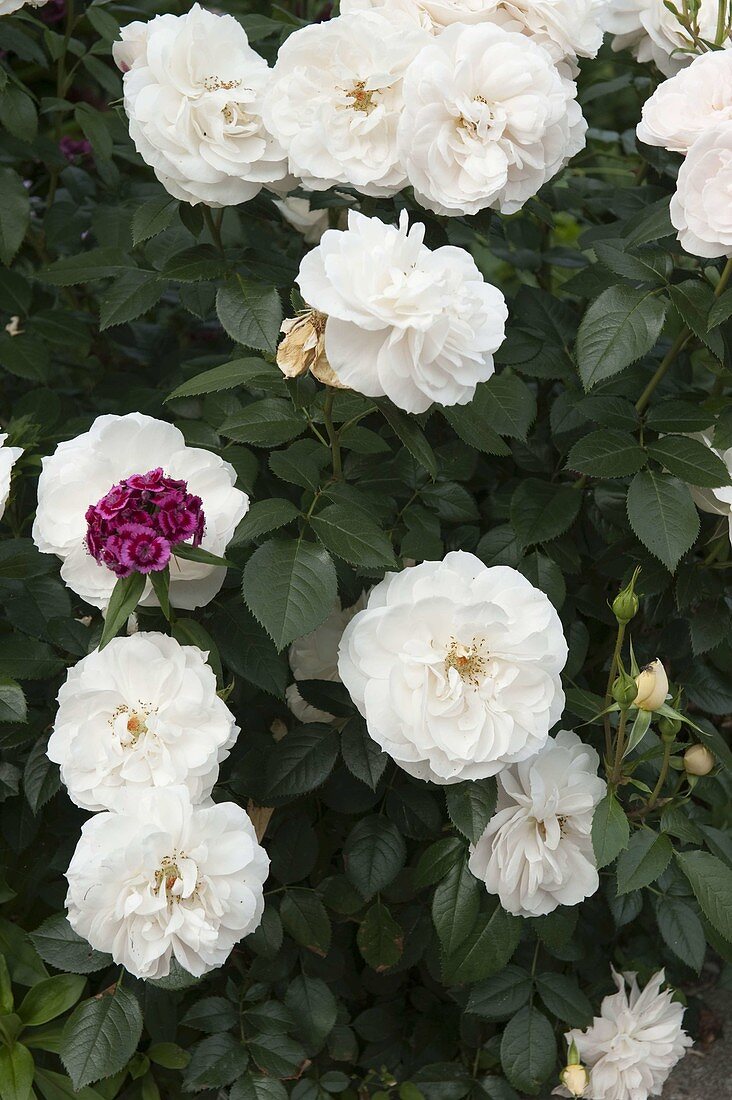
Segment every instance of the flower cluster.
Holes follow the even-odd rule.
[[[732,257],[732,220],[730,216],[730,195],[732,191],[732,52],[721,50],[698,55],[688,67],[662,84],[645,103],[637,132],[640,141],[686,155],[678,176],[676,192],[671,201],[670,214],[682,247],[691,254],[707,258]]]
[[[200,545],[205,530],[205,518],[200,497],[189,493],[186,481],[165,476],[162,468],[158,467],[143,474],[134,474],[113,486],[95,505],[90,505],[85,516],[87,524],[86,547],[94,559],[108,568],[118,577],[128,577],[134,572],[145,574],[166,569],[174,546],[189,539],[195,548]]]

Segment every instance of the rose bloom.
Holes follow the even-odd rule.
[[[117,579],[113,572],[93,558],[84,543],[87,534],[86,511],[122,479],[160,467],[166,475],[186,481],[190,491],[201,497],[206,524],[201,547],[221,557],[237,525],[249,509],[249,497],[235,487],[236,472],[230,464],[208,450],[186,446],[181,430],[168,423],[137,412],[124,415],[100,415],[88,431],[59,445],[53,455],[44,458],[38,489],[38,505],[32,538],[41,552],[55,554],[62,560],[61,577],[69,587],[90,604],[105,609]],[[170,599],[174,606],[187,609],[203,606],[217,594],[224,580],[225,568],[174,558],[170,565]],[[140,602],[148,606],[158,604],[149,584]]]
[[[370,593],[367,605],[346,627],[340,644],[338,672],[365,721],[372,738],[407,772],[416,778],[446,784],[492,776],[507,765],[528,759],[541,749],[565,706],[560,677],[568,653],[559,617],[547,597],[516,570],[501,566],[489,568],[473,555],[456,550],[439,562],[428,562],[388,575]]]
[[[298,720],[303,723],[330,722],[334,716],[315,707],[305,701],[298,690],[297,680],[317,680],[333,682],[341,682],[338,670],[338,649],[344,629],[354,616],[366,606],[367,594],[363,593],[353,606],[343,609],[339,600],[328,617],[315,630],[294,642],[289,649],[289,664],[296,682],[286,689],[286,698],[289,708]]]
[[[590,1082],[585,1095],[588,1100],[646,1100],[650,1096],[659,1096],[671,1070],[684,1055],[692,1040],[682,1029],[684,1005],[672,1000],[672,990],[660,991],[665,978],[664,970],[655,974],[641,992],[634,974],[619,975],[613,970],[613,976],[618,992],[603,999],[599,1015],[585,1031],[573,1030],[566,1034],[567,1043],[574,1041],[582,1061],[590,1069]]]
[[[498,895],[503,908],[516,916],[531,917],[547,915],[561,905],[573,906],[598,891],[599,881],[591,838],[591,828],[595,808],[605,794],[606,784],[597,774],[599,759],[595,749],[584,744],[574,732],[563,730],[547,742],[535,757],[498,773],[499,791],[496,813],[471,852],[469,867],[473,874],[484,883],[489,893]]]
[[[116,637],[101,651],[95,650],[70,669],[58,695],[59,707],[47,752],[50,759],[61,766],[61,777],[73,802],[91,812],[113,808],[121,790],[143,793],[146,788],[185,785],[194,804],[209,796],[217,779],[220,763],[227,757],[239,731],[232,713],[217,693],[216,678],[202,651],[160,633],[139,632],[127,637]]]
[[[25,6],[32,9],[42,7],[48,0],[0,0],[0,17],[7,15],[11,15]]]
[[[696,46],[672,11],[667,8],[664,0],[611,0],[605,9],[604,20],[605,29],[614,35],[612,46],[613,50],[630,49],[639,62],[653,62],[665,76],[671,76],[690,63],[696,55]],[[720,0],[699,0],[698,11],[696,15],[700,39],[709,42],[715,42]],[[677,5],[679,10],[683,10],[683,5]]]
[[[503,342],[507,310],[502,293],[484,280],[468,251],[448,245],[431,252],[423,243],[425,227],[417,222],[409,230],[406,212],[402,212],[398,228],[351,211],[347,231],[328,230],[318,246],[304,257],[296,280],[307,303],[328,316],[325,332],[326,357],[341,383],[369,397],[387,396],[399,407],[411,413],[425,411],[434,400],[444,405],[465,404],[473,398],[476,386],[494,374],[493,354]]]
[[[366,12],[306,26],[291,34],[280,48],[265,108],[265,123],[288,153],[290,169],[310,190],[323,190],[335,184],[349,184],[365,194],[376,196],[393,195],[407,183],[397,148],[397,125],[403,106],[402,79],[407,66],[427,39],[427,33],[403,19],[389,20],[376,13]]]
[[[411,18],[413,22],[435,34],[456,23],[475,25],[487,23],[501,26],[508,30],[526,34],[542,44],[557,62],[567,59],[573,62],[579,57],[595,57],[602,42],[603,30],[600,24],[602,5],[598,0],[341,0],[340,10],[342,14],[375,9],[388,17],[398,12]]]
[[[114,60],[123,72],[124,103],[135,148],[169,193],[181,201],[215,207],[239,204],[253,198],[264,185],[281,180],[287,174],[284,154],[262,122],[263,102],[271,76],[267,63],[250,47],[244,29],[231,15],[216,15],[195,3],[186,15],[160,14],[148,23],[135,22],[122,29],[122,40],[113,47]]]
[[[576,85],[558,71],[546,50],[524,35],[492,25],[468,26],[456,23],[426,46],[408,69],[404,82],[404,107],[397,132],[403,165],[419,203],[442,215],[473,214],[488,207],[514,214],[585,145],[586,123],[576,100]]]
[[[23,453],[23,449],[18,447],[6,446],[7,433],[0,433],[0,520],[4,514],[10,492],[11,478],[13,467]]]
[[[647,144],[686,154],[696,139],[723,122],[732,120],[732,53],[725,51],[716,51],[699,55],[689,66],[661,84],[643,106],[641,120],[636,129],[638,140]]]
[[[670,219],[677,231],[678,239],[683,249],[690,254],[706,258],[732,257],[732,121],[728,121],[702,135],[692,145],[679,171],[676,191],[670,202]]]
[[[93,815],[85,824],[66,875],[69,886],[66,901],[70,926],[97,950],[108,952],[136,978],[155,979],[168,976],[172,957],[188,972],[197,977],[223,964],[237,942],[258,928],[264,908],[263,886],[268,874],[269,860],[244,809],[231,802],[194,806],[185,787],[125,792],[118,800],[116,811]]]

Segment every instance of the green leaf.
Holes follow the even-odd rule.
[[[612,862],[628,845],[630,837],[630,829],[627,817],[612,791],[608,790],[601,802],[596,806],[592,822],[592,843],[598,869],[605,867]]]
[[[181,1025],[212,1034],[230,1030],[235,1027],[239,1019],[239,1013],[237,1007],[229,1000],[223,997],[207,997],[194,1003],[181,1020]]]
[[[229,1085],[246,1070],[249,1060],[247,1049],[239,1039],[228,1033],[214,1034],[199,1041],[191,1050],[191,1058],[184,1075],[182,1088],[184,1092],[196,1092],[206,1089],[218,1089]]]
[[[587,392],[601,381],[619,373],[652,350],[662,330],[667,304],[649,289],[637,289],[624,285],[616,285],[605,290],[589,307],[583,318],[578,331],[576,351],[580,376]]]
[[[87,1086],[78,1091],[74,1089],[71,1081],[65,1074],[61,1074],[36,1066],[34,1081],[34,1088],[38,1089],[44,1100],[106,1100],[101,1093]]]
[[[113,282],[100,299],[100,331],[134,320],[149,310],[157,303],[165,289],[165,283],[156,275],[147,271],[133,270],[124,272]]]
[[[192,283],[214,280],[225,272],[225,264],[217,250],[212,245],[198,245],[177,252],[167,260],[160,274],[162,278],[176,282],[187,282]]]
[[[170,621],[171,617],[171,609],[169,593],[170,574],[168,566],[163,571],[153,571],[150,575],[150,579],[153,590],[160,606],[161,611],[166,620]]]
[[[85,983],[85,978],[72,974],[61,974],[49,978],[34,985],[22,1001],[17,1011],[25,1026],[35,1027],[54,1019],[72,1007],[81,997]]]
[[[500,435],[525,440],[537,413],[536,399],[532,391],[520,377],[504,370],[479,387],[476,392],[476,398],[479,402],[479,409],[492,429]]]
[[[441,414],[459,437],[470,446],[489,455],[508,456],[511,452],[509,447],[487,421],[483,407],[485,404],[484,385],[477,387],[474,399],[466,405],[456,405],[439,409]]]
[[[335,569],[331,558],[325,550],[301,539],[289,541],[277,539],[268,542],[258,548],[246,564],[243,574],[242,590],[245,601],[257,620],[263,625],[279,650],[295,639],[311,632],[327,617],[336,602],[337,586]]]
[[[623,477],[635,473],[645,465],[646,460],[643,450],[632,435],[626,432],[608,429],[603,429],[591,433],[579,440],[571,449],[567,458],[566,467],[594,477],[607,478]]]
[[[338,1006],[335,998],[325,982],[319,979],[298,974],[290,983],[284,997],[285,1004],[296,1022],[295,1035],[305,1046],[308,1053],[313,1054],[319,1051],[335,1025],[338,1014]]]
[[[648,444],[647,448],[649,455],[661,464],[673,475],[688,484],[701,487],[713,487],[728,486],[730,482],[730,474],[724,461],[709,447],[698,440],[681,435],[666,435],[655,442]]]
[[[299,510],[291,501],[284,499],[275,498],[253,502],[246,516],[239,525],[229,546],[235,546],[245,542],[254,540],[264,534],[287,525],[297,518],[300,514]]]
[[[137,1048],[142,1029],[142,1016],[137,999],[124,988],[116,987],[113,992],[86,1001],[77,1007],[64,1025],[60,1057],[76,1089],[112,1075],[125,1067]]]
[[[432,908],[433,921],[442,947],[448,955],[454,953],[472,932],[478,917],[482,889],[464,861],[452,867],[435,891]]]
[[[514,965],[507,965],[504,970],[494,976],[474,985],[470,990],[466,1011],[481,1018],[493,1021],[508,1019],[517,1013],[528,1001],[532,990],[532,979],[527,970]]]
[[[528,1006],[519,1011],[508,1023],[503,1034],[500,1051],[502,1068],[510,1083],[516,1088],[531,1095],[538,1095],[542,1085],[554,1072],[557,1054],[554,1032],[547,1018],[534,1007]]]
[[[257,388],[260,383],[270,385],[273,379],[278,378],[273,367],[260,359],[252,358],[243,358],[233,360],[199,374],[180,385],[165,399],[166,403],[181,398],[225,391],[241,386]]]
[[[256,687],[278,698],[283,698],[290,674],[286,655],[278,651],[264,629],[241,603],[227,602],[216,610],[213,622],[222,658],[230,669]]]
[[[401,958],[404,947],[404,932],[400,925],[393,919],[387,907],[378,900],[367,912],[359,927],[357,935],[357,943],[360,953],[368,964],[378,972],[382,972],[395,965]]]
[[[0,121],[11,134],[22,141],[31,142],[36,138],[38,126],[38,114],[32,98],[16,85],[9,85],[0,98]]]
[[[444,981],[451,984],[480,981],[502,970],[510,960],[518,945],[524,921],[507,913],[497,903],[487,921],[481,916],[470,934],[453,954],[443,954],[442,966]]]
[[[727,321],[732,315],[732,289],[728,289],[716,298],[709,312],[708,319],[708,327],[711,329]]]
[[[303,416],[295,410],[290,401],[282,398],[268,397],[251,403],[225,420],[219,428],[221,434],[238,442],[261,447],[273,447],[289,441],[302,434],[307,425]]]
[[[593,1007],[586,995],[582,992],[575,978],[555,973],[547,973],[537,976],[536,985],[538,993],[549,1012],[563,1022],[573,1027],[584,1028],[590,1025],[593,1019]]]
[[[657,834],[646,828],[636,831],[631,837],[628,846],[621,854],[617,864],[618,886],[618,896],[654,883],[667,867],[673,854],[671,842],[666,834]]]
[[[393,823],[380,816],[370,816],[362,819],[353,827],[346,840],[343,851],[347,877],[363,897],[368,900],[391,883],[406,862],[406,846],[402,835]]]
[[[278,292],[275,288],[237,275],[235,281],[220,288],[216,296],[216,311],[222,327],[234,341],[245,346],[275,354],[278,336],[282,319],[282,307]]]
[[[96,248],[60,259],[40,271],[37,275],[41,281],[57,286],[69,286],[93,281],[100,278],[117,277],[136,269],[134,261],[117,248]],[[154,274],[148,271],[148,275]]]
[[[491,777],[483,780],[469,781],[447,786],[445,790],[448,814],[452,822],[471,843],[477,843],[483,833],[495,810],[497,795],[497,786],[496,779]]]
[[[214,554],[201,547],[196,547],[185,542],[181,542],[173,546],[171,551],[174,556],[184,560],[188,560],[216,567],[225,568],[231,567],[232,563],[223,557]]]
[[[167,229],[175,217],[178,207],[178,201],[166,195],[141,204],[135,209],[132,220],[132,239],[135,246],[157,235]]]
[[[330,948],[331,938],[331,923],[322,901],[313,891],[302,889],[288,889],[284,896],[280,909],[280,915],[285,931],[299,944],[318,955],[325,956]]]
[[[437,462],[433,451],[423,432],[415,420],[402,412],[385,399],[377,399],[375,403],[391,428],[418,464],[423,467],[434,481],[437,475]]]
[[[635,475],[628,492],[627,503],[628,518],[635,534],[651,553],[661,560],[669,571],[673,572],[680,559],[693,545],[699,532],[700,522],[688,488],[684,483],[670,476],[649,471],[642,471]]]
[[[121,630],[129,617],[135,610],[142,596],[146,583],[146,578],[143,574],[133,573],[129,577],[118,579],[111,594],[99,647],[101,651]]]
[[[690,905],[680,899],[667,895],[657,900],[656,914],[659,930],[664,941],[671,951],[685,964],[697,973],[701,970],[706,952],[706,938],[701,921]]]
[[[0,675],[6,679],[31,680],[45,680],[53,677],[63,670],[63,663],[46,643],[17,634],[0,636]]]
[[[268,803],[293,799],[316,789],[323,784],[334,767],[338,754],[338,743],[334,730],[314,723],[291,731],[274,746],[267,761],[265,785],[265,793]]]
[[[724,357],[724,344],[721,334],[715,331],[710,323],[710,312],[715,302],[714,294],[708,283],[697,279],[691,279],[669,286],[669,293],[674,307],[686,325],[710,350],[721,361]]]
[[[649,283],[657,285],[665,282],[671,273],[672,265],[669,255],[657,249],[646,249],[634,254],[624,250],[622,241],[618,243],[614,241],[597,241],[592,246],[597,258],[609,271],[630,279],[635,282]]]
[[[572,526],[578,515],[582,501],[582,495],[569,486],[542,481],[534,478],[526,478],[520,482],[511,499],[511,523],[521,543],[525,546],[552,540]]]
[[[229,1100],[287,1100],[287,1091],[281,1082],[265,1075],[247,1072],[237,1080],[231,1088],[229,1094]]]
[[[34,1076],[34,1062],[33,1057],[29,1050],[18,1041],[9,1046],[0,1046],[0,1096],[5,1100],[30,1100],[33,1093],[32,1089]]]
[[[389,538],[370,518],[358,509],[338,504],[331,504],[310,518],[310,525],[327,550],[351,564],[373,569],[397,569],[397,564]]]
[[[30,197],[19,175],[9,167],[1,167],[0,172],[0,260],[4,265],[9,266],[24,239],[30,223]]]
[[[248,1046],[252,1058],[262,1072],[271,1076],[286,1079],[298,1076],[303,1065],[306,1061],[306,1053],[302,1046],[290,1037],[282,1034],[274,1035],[266,1034],[249,1040]]]
[[[389,758],[369,735],[364,721],[359,717],[350,719],[343,730],[341,738],[341,751],[345,765],[352,774],[372,790],[376,789],[387,765]]]
[[[22,688],[13,680],[7,677],[0,677],[0,722],[27,723],[27,704]]]
[[[688,880],[703,913],[711,925],[723,938],[732,943],[732,871],[720,858],[705,852],[693,851],[691,852],[675,853],[676,862]]]
[[[456,837],[447,837],[432,844],[420,857],[414,876],[414,886],[419,889],[433,884],[443,879],[457,863],[464,860],[466,850],[464,842]]]

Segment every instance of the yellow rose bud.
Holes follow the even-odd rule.
[[[697,776],[704,776],[709,774],[715,766],[716,760],[713,753],[705,746],[701,744],[696,744],[689,747],[684,754],[683,762],[685,771],[690,775]]]
[[[570,1064],[565,1067],[560,1075],[561,1082],[569,1092],[572,1097],[583,1097],[589,1082],[589,1076],[585,1067],[580,1064]]]
[[[636,678],[637,692],[635,704],[638,708],[647,711],[655,711],[665,702],[669,689],[668,677],[660,660],[657,658],[644,668]]]

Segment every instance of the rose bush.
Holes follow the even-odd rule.
[[[0,1],[0,1097],[12,1100],[159,1100],[194,1094],[225,1100],[504,1100],[558,1094],[600,1100],[648,1100],[697,1037],[705,989],[732,982],[731,688],[732,336],[732,60],[729,4],[710,0],[675,11],[660,0],[342,0],[341,13],[313,0],[233,0],[222,7],[111,0]]]

